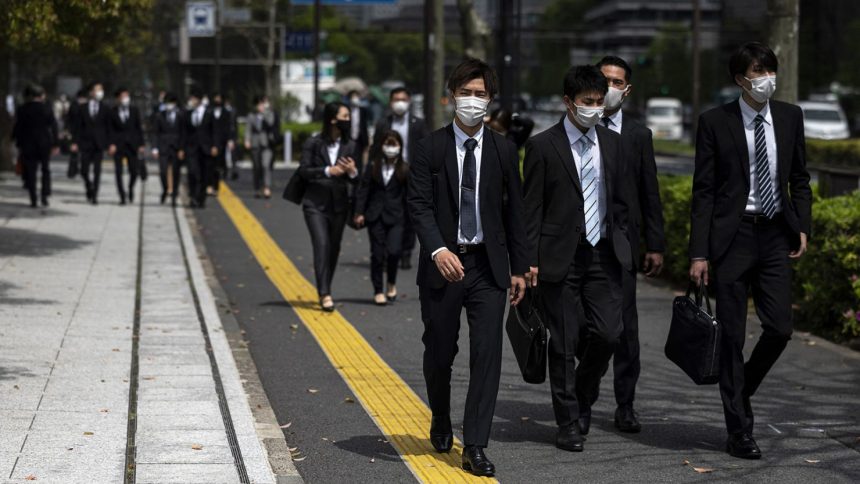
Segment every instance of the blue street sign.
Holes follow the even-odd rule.
[[[284,39],[284,50],[290,52],[309,52],[313,51],[314,45],[314,37],[312,31],[294,31],[290,32],[286,32]]]

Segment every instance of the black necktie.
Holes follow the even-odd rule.
[[[466,151],[463,164],[461,184],[460,219],[461,231],[464,237],[467,241],[471,241],[477,233],[476,190],[476,160],[474,151],[478,144],[475,139],[469,138],[464,144]]]
[[[754,120],[754,142],[756,159],[755,166],[756,178],[759,198],[762,209],[762,213],[769,219],[773,218],[776,212],[776,207],[772,180],[770,173],[765,132],[763,127],[764,117],[759,113]]]
[[[605,116],[602,120],[605,127],[609,128],[610,126],[610,118],[606,117]]]

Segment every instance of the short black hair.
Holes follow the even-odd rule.
[[[193,97],[195,98],[202,99],[202,91],[198,88],[192,88],[189,92],[189,98]]]
[[[765,44],[758,42],[748,42],[739,47],[731,56],[729,62],[729,73],[732,81],[734,84],[736,75],[745,76],[747,70],[753,63],[757,62],[770,71],[777,72],[778,68],[778,60],[774,52]]]
[[[126,92],[130,92],[129,89],[123,86],[121,86],[115,90],[114,95],[115,97],[119,97],[122,93]]]
[[[617,56],[604,56],[596,65],[597,68],[600,69],[604,66],[614,66],[622,68],[625,72],[625,81],[629,83],[632,77],[632,70],[628,63],[623,59]]]
[[[103,84],[99,81],[90,81],[92,82],[88,83],[86,88],[87,92],[91,92],[95,87],[97,85],[99,85],[103,86]]]
[[[608,84],[606,78],[596,66],[590,65],[583,65],[571,67],[565,76],[563,84],[563,93],[572,100],[581,92],[592,91],[598,92],[602,95],[606,94],[608,90]]]
[[[472,58],[467,58],[451,71],[447,84],[448,90],[453,93],[472,80],[480,78],[484,80],[486,91],[492,99],[497,93],[498,80],[495,71],[486,63],[480,60]]]
[[[37,84],[28,84],[25,88],[23,92],[24,97],[28,100],[32,100],[40,97],[45,94],[45,90],[41,86]]]
[[[177,103],[178,101],[178,96],[173,92],[166,92],[164,95],[164,102],[167,103]]]
[[[409,97],[411,98],[411,92],[406,88],[401,86],[399,87],[393,88],[390,92],[390,99],[394,97],[395,95],[400,93],[404,93]]]

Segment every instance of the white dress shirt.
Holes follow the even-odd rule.
[[[192,122],[193,126],[197,127],[201,125],[205,113],[206,107],[201,104],[193,111],[192,116]]]
[[[361,115],[360,107],[356,106],[351,108],[351,138],[354,140],[358,140],[360,133],[360,113]]]
[[[89,110],[90,116],[94,118],[98,113],[99,109],[99,102],[95,100],[91,100],[89,103]]]
[[[330,172],[330,167],[335,165],[337,162],[339,150],[341,145],[340,140],[336,140],[333,144],[330,144],[326,146],[330,166],[325,168],[324,172],[326,177],[331,177]],[[347,174],[351,179],[357,177],[358,173],[357,172],[354,174]]]
[[[121,107],[120,110],[120,116],[122,123],[126,123],[129,117],[129,108],[125,107]]]
[[[589,140],[590,154],[595,171],[596,169],[595,178],[596,188],[598,200],[598,214],[601,239],[606,237],[607,231],[606,217],[607,209],[606,193],[602,162],[596,129],[593,127],[583,134],[565,115],[564,124],[565,130],[570,143],[578,177],[581,181],[582,175],[582,162],[584,161],[581,156],[579,141],[583,136]],[[583,225],[583,233],[586,227]]]
[[[408,113],[401,116],[392,116],[391,129],[399,133],[403,141],[401,150],[404,161],[409,162],[408,156],[409,130],[409,116]]]
[[[383,163],[382,168],[382,174],[384,185],[388,185],[395,171],[395,167],[393,163]]]
[[[463,236],[459,220],[458,221],[457,243],[463,245],[478,244],[483,243],[484,237],[480,213],[480,180],[482,156],[482,150],[484,127],[483,124],[475,135],[470,138],[477,140],[477,145],[474,151],[476,166],[475,192],[476,210],[476,223],[477,229],[475,237],[471,239],[467,239]],[[466,152],[465,143],[470,137],[466,133],[461,130],[455,122],[453,125],[458,166],[458,207],[462,196],[462,180],[463,166]],[[441,247],[432,252],[432,257],[434,257],[447,247]]]
[[[623,118],[622,109],[619,109],[617,112],[610,116],[606,117],[601,120],[601,123],[604,123],[603,119],[609,119],[608,128],[614,131],[619,134],[621,134]]]
[[[762,125],[764,130],[770,175],[772,180],[773,196],[777,214],[782,211],[780,188],[777,178],[777,157],[775,136],[769,103],[766,103],[760,112],[755,111],[742,97],[739,101],[747,144],[750,166],[750,188],[745,212],[752,213],[761,213],[762,207],[758,191],[758,183],[756,175],[755,130],[755,117],[760,113],[764,118]]]

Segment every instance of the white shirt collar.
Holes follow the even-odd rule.
[[[761,114],[764,118],[764,122],[772,126],[772,117],[770,109],[769,100],[764,106],[761,111],[757,111],[746,102],[742,95],[739,100],[739,103],[744,125],[746,127],[754,127],[754,122],[757,115]]]
[[[583,134],[578,127],[577,127],[572,123],[567,115],[564,116],[564,127],[570,144],[573,145],[578,142],[581,137],[587,137],[593,146],[597,143],[596,127],[591,127]]]
[[[466,140],[470,138],[457,124],[456,121],[452,123],[455,136],[455,142],[457,147],[463,147]],[[484,131],[484,127],[482,123],[481,128],[471,137],[477,141],[479,146],[481,145]]]
[[[622,126],[623,111],[622,109],[618,109],[618,111],[612,115],[608,117],[611,121],[610,126]]]

